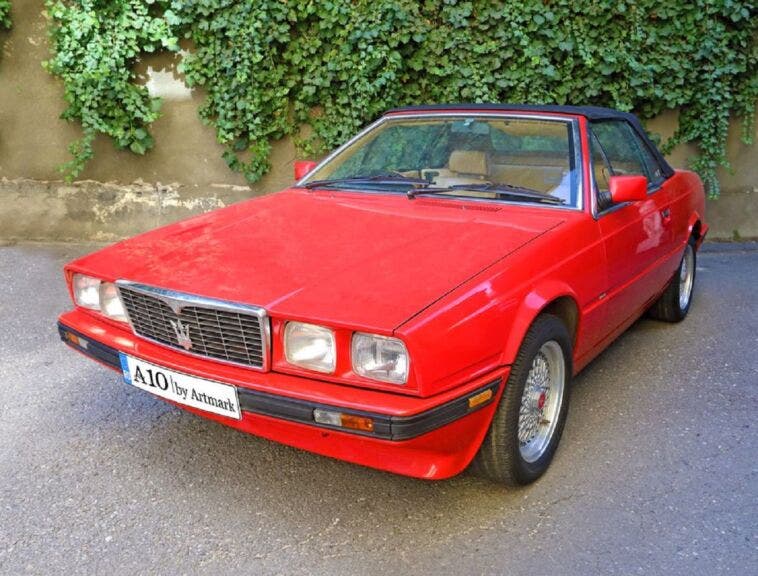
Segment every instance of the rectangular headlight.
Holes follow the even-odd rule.
[[[285,327],[284,334],[284,348],[286,361],[293,365],[308,369],[325,373],[333,373],[336,366],[336,346],[334,332],[327,328],[311,324],[296,322],[288,322]]]
[[[100,307],[103,314],[112,319],[123,322],[127,321],[126,313],[115,284],[108,282],[102,282],[99,289],[100,297]]]
[[[354,333],[352,340],[352,351],[351,356],[353,369],[355,373],[367,378],[395,384],[404,384],[408,381],[409,361],[407,350],[403,342],[396,338],[382,336],[363,333]]]
[[[72,281],[74,300],[77,305],[89,309],[100,311],[100,288],[101,280],[93,277],[82,274],[74,274]]]
[[[75,303],[79,306],[100,312],[111,319],[123,322],[127,321],[126,314],[116,287],[113,283],[103,281],[97,278],[78,273],[73,275],[72,282],[74,298]]]

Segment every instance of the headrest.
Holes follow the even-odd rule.
[[[486,153],[481,151],[456,150],[451,153],[449,160],[449,169],[454,172],[475,175],[487,176],[488,172],[487,157]]]

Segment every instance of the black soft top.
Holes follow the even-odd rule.
[[[511,104],[482,103],[476,104],[458,103],[454,104],[440,104],[409,106],[390,109],[387,114],[402,112],[423,112],[446,111],[454,112],[459,111],[508,112],[506,111],[564,114],[582,116],[592,121],[623,120],[629,122],[634,129],[647,146],[660,165],[662,171],[666,178],[673,175],[674,171],[650,139],[638,118],[634,114],[609,108],[594,106],[551,105]]]

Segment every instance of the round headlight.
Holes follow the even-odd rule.
[[[354,372],[364,377],[394,384],[404,384],[408,381],[409,361],[407,350],[403,342],[397,338],[361,333],[354,333],[352,340],[352,349],[351,358]]]
[[[293,365],[316,371],[327,373],[334,372],[336,365],[336,348],[334,332],[327,328],[311,324],[296,322],[288,322],[285,327],[284,334],[284,349],[287,362]]]

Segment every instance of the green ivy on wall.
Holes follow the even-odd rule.
[[[109,135],[119,148],[127,148],[138,154],[143,154],[154,145],[147,127],[159,116],[160,100],[150,97],[145,87],[136,84],[132,64],[140,54],[164,48],[177,51],[177,41],[164,17],[162,3],[149,0],[76,0],[71,2],[48,1],[46,5],[51,24],[50,36],[55,55],[45,65],[49,72],[63,79],[67,107],[62,117],[69,120],[79,120],[83,129],[83,137],[69,146],[73,159],[62,168],[71,177],[79,174],[93,155],[92,144],[97,133]]]
[[[679,129],[664,147],[668,150],[682,141],[695,143],[701,152],[693,161],[713,196],[719,192],[716,169],[725,165],[728,121],[733,113],[744,119],[743,140],[750,142],[758,90],[757,21],[752,2],[704,0],[689,1],[549,0],[492,1],[470,0],[417,1],[405,0],[259,0],[251,3],[232,0],[47,0],[54,54],[47,69],[63,78],[68,105],[65,118],[81,121],[85,137],[71,148],[74,158],[66,168],[70,177],[79,173],[92,155],[91,142],[97,131],[110,135],[118,145],[142,154],[152,146],[148,126],[158,116],[158,102],[136,83],[131,68],[139,54],[163,48],[175,51],[178,37],[190,38],[194,47],[181,65],[190,84],[203,87],[207,96],[199,114],[215,127],[227,164],[253,182],[267,171],[271,140],[294,134],[303,123],[313,126],[313,137],[298,143],[305,152],[316,154],[339,144],[387,108],[408,103],[457,102],[515,102],[593,104],[631,110],[648,119],[666,109],[680,109]]]
[[[0,29],[10,29],[11,25],[10,10],[10,0],[0,0]]]

